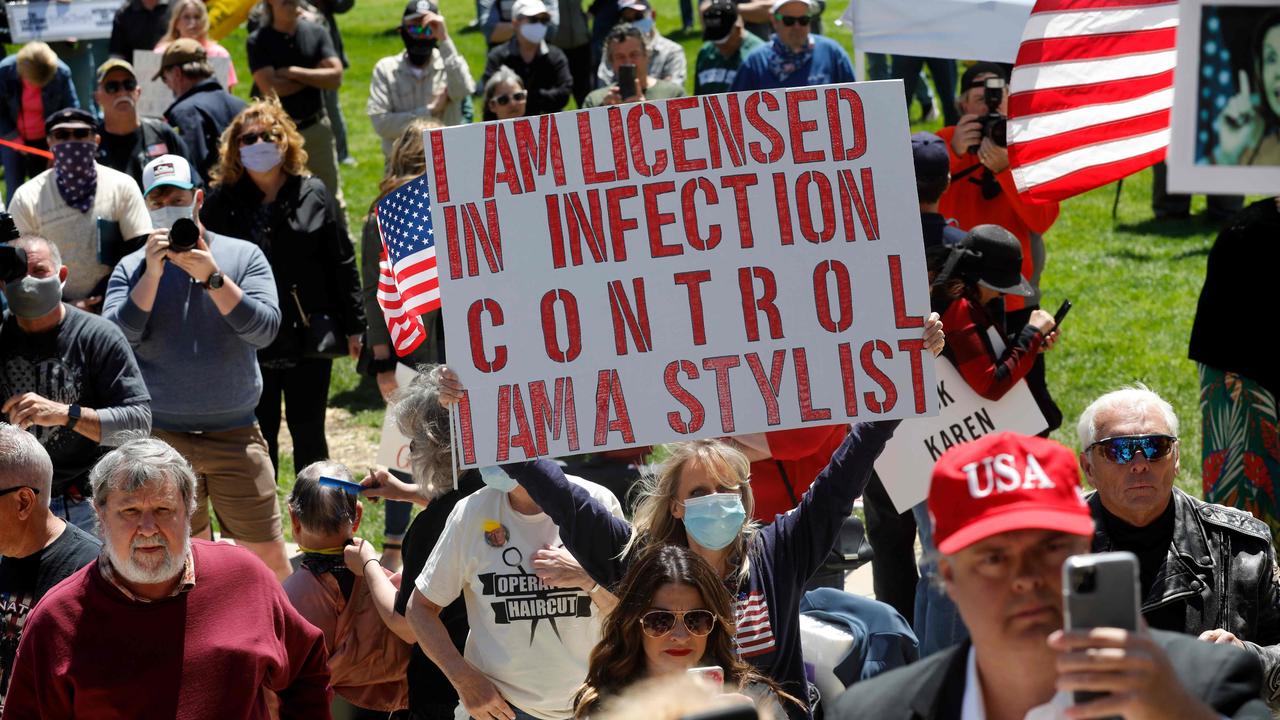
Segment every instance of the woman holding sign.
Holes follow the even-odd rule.
[[[673,444],[673,452],[647,486],[634,512],[634,524],[619,518],[569,480],[554,462],[544,459],[502,466],[558,526],[564,544],[592,578],[604,588],[616,586],[634,560],[652,548],[666,544],[685,545],[715,570],[733,594],[738,654],[762,674],[773,679],[786,694],[803,699],[810,698],[800,648],[799,605],[806,581],[821,567],[855,501],[866,485],[874,462],[900,421],[883,421],[856,425],[794,509],[763,528],[749,520],[754,503],[746,456],[723,441],[712,439]],[[456,374],[445,368],[441,377],[440,400],[446,405],[460,401],[463,389]],[[943,326],[935,312],[925,324],[924,343],[936,356],[944,346]],[[807,710],[792,706],[787,712],[796,719],[810,716]]]
[[[1253,74],[1242,69],[1237,72],[1237,94],[1228,101],[1218,114],[1214,123],[1218,143],[1211,160],[1218,165],[1280,165],[1280,10],[1266,16],[1259,25],[1250,48],[1253,55]]]

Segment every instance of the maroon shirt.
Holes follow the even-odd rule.
[[[280,696],[280,718],[330,719],[327,659],[322,633],[294,611],[277,579],[263,563],[243,547],[192,540],[195,583],[188,591],[149,603],[130,600],[102,577],[97,559],[53,588],[28,616],[4,709],[3,720],[75,718],[81,720],[160,717],[184,720],[234,718],[268,719],[268,689]]]

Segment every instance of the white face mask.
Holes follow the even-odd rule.
[[[156,209],[149,210],[153,227],[157,229],[171,229],[174,223],[180,219],[189,219],[194,220],[195,204],[194,199],[190,206],[167,206]]]
[[[547,33],[548,28],[546,24],[540,23],[526,23],[521,26],[520,31],[523,38],[532,43],[541,43],[544,39]]]

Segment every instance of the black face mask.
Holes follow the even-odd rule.
[[[402,28],[400,32],[411,64],[418,67],[425,66],[429,61],[437,45],[437,41],[433,38],[420,38],[412,37]]]

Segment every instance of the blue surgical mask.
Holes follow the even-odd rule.
[[[650,16],[646,16],[633,21],[631,24],[644,35],[647,36],[653,32],[655,24],[654,18]]]
[[[249,145],[240,147],[240,157],[242,165],[253,172],[265,173],[270,171],[281,164],[283,156],[283,148],[273,142],[259,142]]]
[[[740,534],[746,518],[741,496],[735,492],[711,494],[686,500],[683,504],[685,512],[683,522],[689,537],[701,546],[710,550],[720,550],[731,544]]]
[[[501,492],[508,493],[515,489],[518,485],[517,481],[509,476],[501,467],[495,466],[488,466],[480,469],[481,478],[483,483],[487,486]]]

